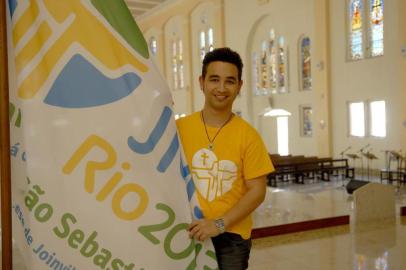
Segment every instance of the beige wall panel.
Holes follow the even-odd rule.
[[[202,13],[215,23],[215,46],[228,46],[241,53],[245,66],[243,77],[244,83],[241,95],[235,102],[234,111],[242,111],[242,116],[260,130],[270,152],[276,152],[276,120],[272,118],[262,118],[257,116],[269,105],[268,96],[254,96],[252,92],[251,56],[253,51],[258,49],[262,38],[267,35],[269,28],[273,27],[278,35],[284,35],[288,54],[289,94],[272,95],[273,107],[285,109],[293,114],[289,119],[289,145],[291,154],[298,154],[339,157],[340,152],[348,146],[352,146],[351,152],[355,152],[368,143],[379,159],[371,164],[374,169],[384,168],[384,150],[402,150],[406,154],[406,108],[403,104],[406,99],[406,53],[402,54],[401,49],[406,49],[406,16],[406,2],[402,0],[385,1],[384,56],[360,61],[347,61],[346,8],[346,1],[324,0],[273,0],[269,1],[239,0],[179,0],[171,1],[160,10],[139,20],[140,27],[145,31],[153,28],[160,32],[163,40],[164,25],[173,17],[178,16],[186,17],[188,46],[190,97],[174,96],[175,102],[189,108],[193,111],[199,110],[203,103],[197,79],[200,74],[200,61],[198,53],[198,32],[201,25]],[[356,138],[348,136],[347,102],[360,100],[367,101],[384,99],[387,105],[387,138]],[[299,91],[299,60],[298,41],[303,34],[311,37],[313,91]],[[300,108],[302,104],[313,106],[313,137],[300,137]],[[167,74],[168,63],[166,57],[158,54],[157,58]],[[185,98],[190,104],[186,105]]]
[[[171,72],[170,53],[168,45],[171,28],[173,28],[176,20],[180,20],[181,27],[183,32],[185,53],[184,57],[185,67],[185,78],[187,82],[184,91],[173,91],[174,109],[176,113],[184,113],[188,114],[194,111],[200,110],[204,102],[204,99],[198,84],[198,76],[200,75],[201,65],[198,53],[198,32],[200,28],[201,20],[202,16],[207,17],[214,29],[215,46],[224,46],[223,37],[223,0],[185,0],[173,1],[169,0],[167,4],[163,4],[161,8],[156,10],[152,13],[146,14],[137,19],[138,24],[145,34],[152,29],[159,29],[162,33],[162,43],[157,46],[165,45],[163,49],[163,56],[156,59],[160,61],[159,66],[163,67],[163,73],[164,73],[169,85],[172,85]]]
[[[399,38],[405,35],[404,31],[405,21],[403,14],[398,7],[404,5],[404,0],[385,1],[384,16],[384,56],[356,61],[346,61],[346,1],[330,1],[331,69],[332,107],[333,132],[334,136],[333,151],[335,155],[347,147],[352,146],[352,152],[356,152],[365,145],[370,144],[371,151],[379,158],[371,163],[371,167],[378,169],[385,168],[385,150],[400,150],[405,139],[404,132],[405,127],[401,125],[405,118],[405,95],[400,93],[405,92],[405,58],[400,55]],[[361,100],[365,101],[386,100],[387,137],[383,138],[368,137],[360,138],[348,136],[348,129],[347,102]],[[403,20],[403,25],[398,21]]]
[[[268,96],[253,96],[252,69],[252,55],[254,51],[260,52],[261,42],[269,36],[269,29],[274,28],[277,36],[284,35],[287,52],[287,72],[289,93],[272,95],[273,107],[287,110],[292,114],[289,118],[289,147],[292,154],[318,155],[316,136],[310,137],[300,137],[299,105],[304,104],[312,104],[315,96],[314,91],[299,91],[298,40],[304,34],[309,36],[313,41],[313,1],[285,0],[275,0],[263,5],[258,5],[256,1],[233,0],[235,1],[225,1],[225,30],[226,44],[232,47],[241,53],[245,64],[244,77],[244,85],[240,101],[240,105],[243,112],[243,117],[249,120],[260,132],[271,154],[277,152],[276,133],[276,119],[265,118],[260,116],[264,109],[269,106]],[[244,10],[243,17],[238,10]]]
[[[194,111],[202,109],[204,104],[204,97],[199,85],[198,79],[201,74],[201,68],[202,64],[200,56],[200,51],[199,36],[201,31],[208,31],[209,27],[213,29],[214,37],[214,47],[223,47],[222,26],[221,20],[222,16],[221,1],[205,1],[196,6],[190,13],[191,31],[191,39],[190,41],[191,45],[192,73],[193,105]]]
[[[192,99],[190,83],[190,62],[189,53],[190,49],[189,42],[189,22],[186,16],[177,15],[170,18],[164,26],[164,46],[166,78],[172,92],[174,103],[174,110],[175,114],[190,114],[192,111]],[[180,88],[174,89],[174,79],[172,75],[172,42],[176,42],[178,47],[180,39],[182,41],[183,53],[183,64],[184,68],[183,72],[184,80],[184,87]]]

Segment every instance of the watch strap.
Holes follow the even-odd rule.
[[[215,224],[215,226],[216,226],[220,233],[220,234],[225,232],[225,227],[224,220],[223,218],[219,218],[214,220]]]

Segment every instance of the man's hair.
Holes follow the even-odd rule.
[[[236,66],[238,70],[238,79],[241,80],[242,74],[243,63],[239,54],[236,52],[227,47],[222,47],[224,48],[217,48],[212,51],[208,52],[205,56],[203,60],[202,71],[202,77],[205,78],[207,72],[207,68],[210,63],[216,61],[226,62],[232,64]]]

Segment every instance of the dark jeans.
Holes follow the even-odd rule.
[[[251,245],[251,239],[244,240],[240,235],[226,232],[217,236],[212,238],[214,246],[219,267],[220,270],[244,270],[248,268],[248,262],[250,253]]]

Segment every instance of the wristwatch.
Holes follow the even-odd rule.
[[[214,220],[216,228],[219,230],[220,234],[224,233],[225,231],[225,227],[224,220],[223,218],[219,218]]]

